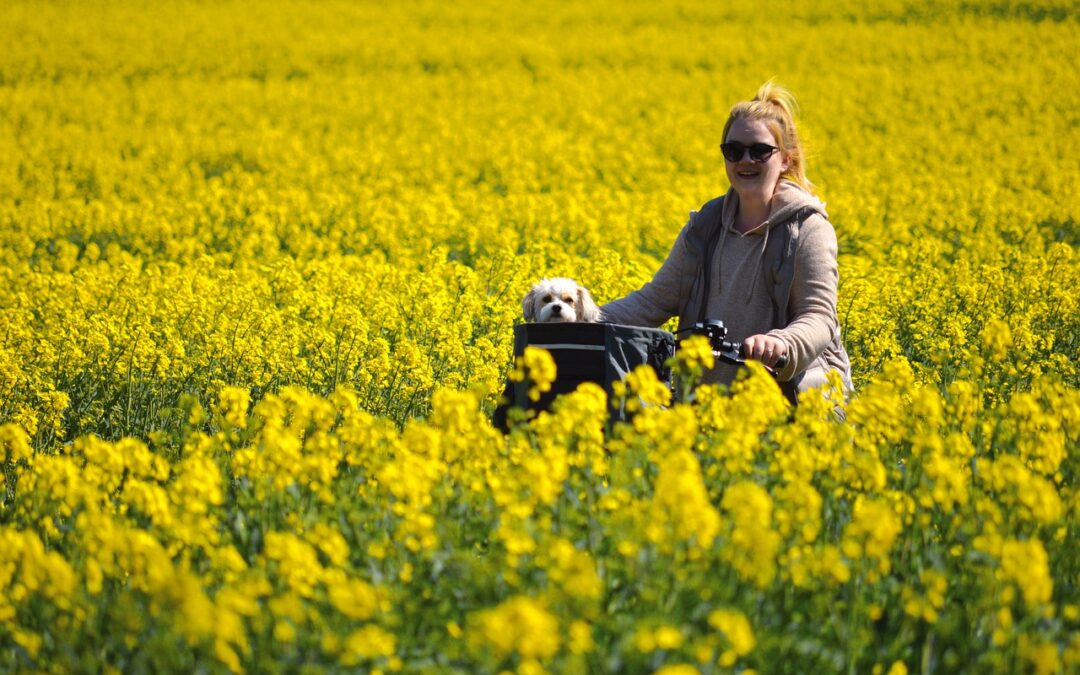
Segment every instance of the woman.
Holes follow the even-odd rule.
[[[728,340],[742,342],[744,355],[773,368],[786,356],[787,363],[777,374],[786,395],[794,401],[797,393],[825,382],[829,369],[839,370],[847,389],[851,388],[849,359],[841,343],[837,307],[838,264],[836,235],[821,201],[816,198],[805,171],[805,158],[794,120],[795,100],[787,90],[770,82],[761,86],[753,100],[735,104],[723,129],[721,148],[731,189],[693,213],[655,277],[638,290],[601,308],[605,321],[655,327],[678,315],[680,332],[705,319],[720,319],[728,329]],[[720,363],[705,376],[705,382],[731,384],[738,366]]]

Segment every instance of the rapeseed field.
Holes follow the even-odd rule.
[[[821,2],[274,2],[8,1],[0,5],[0,664],[3,672],[763,673],[1074,672],[1080,669],[1080,229],[1080,10],[1069,0]],[[572,276],[606,302],[649,280],[691,210],[727,189],[718,144],[728,109],[771,77],[795,91],[810,148],[809,175],[826,203],[840,243],[840,317],[858,391],[847,400],[828,390],[791,410],[772,380],[755,366],[726,393],[702,386],[694,406],[671,402],[653,376],[636,372],[626,396],[652,405],[609,431],[603,390],[586,386],[502,436],[488,421],[508,372],[521,297],[540,276]],[[530,353],[522,367],[540,387],[553,376],[546,353]],[[710,355],[689,349],[677,368],[693,377]]]

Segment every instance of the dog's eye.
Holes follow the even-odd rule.
[[[570,303],[574,302],[573,301],[572,297],[568,296],[565,296],[562,298],[563,302]]]
[[[548,303],[552,301],[552,296],[550,295],[545,295],[542,300],[543,303]]]

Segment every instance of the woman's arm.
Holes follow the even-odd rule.
[[[651,281],[623,298],[607,303],[600,308],[605,321],[636,326],[657,327],[679,313],[683,293],[690,289],[683,289],[683,279],[691,258],[687,252],[686,236],[690,223],[688,222],[678,236],[667,257]]]
[[[803,223],[800,230],[795,269],[789,301],[789,324],[766,334],[781,339],[787,347],[788,365],[779,372],[779,379],[785,381],[806,370],[822,353],[830,343],[838,330],[837,307],[838,268],[836,234],[830,222],[820,216],[813,216]]]

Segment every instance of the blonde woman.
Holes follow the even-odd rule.
[[[788,90],[770,82],[761,87],[753,99],[734,105],[723,130],[721,149],[730,186],[726,194],[708,202],[690,217],[654,278],[638,290],[601,308],[607,322],[655,327],[678,315],[680,332],[705,319],[720,319],[728,329],[727,339],[743,345],[743,355],[773,368],[786,359],[777,376],[784,391],[794,402],[799,392],[824,383],[829,369],[840,371],[846,387],[851,388],[849,360],[841,342],[837,310],[838,267],[836,234],[806,174],[805,157],[795,123],[796,100]],[[705,378],[705,382],[731,384],[738,367],[720,362]]]

